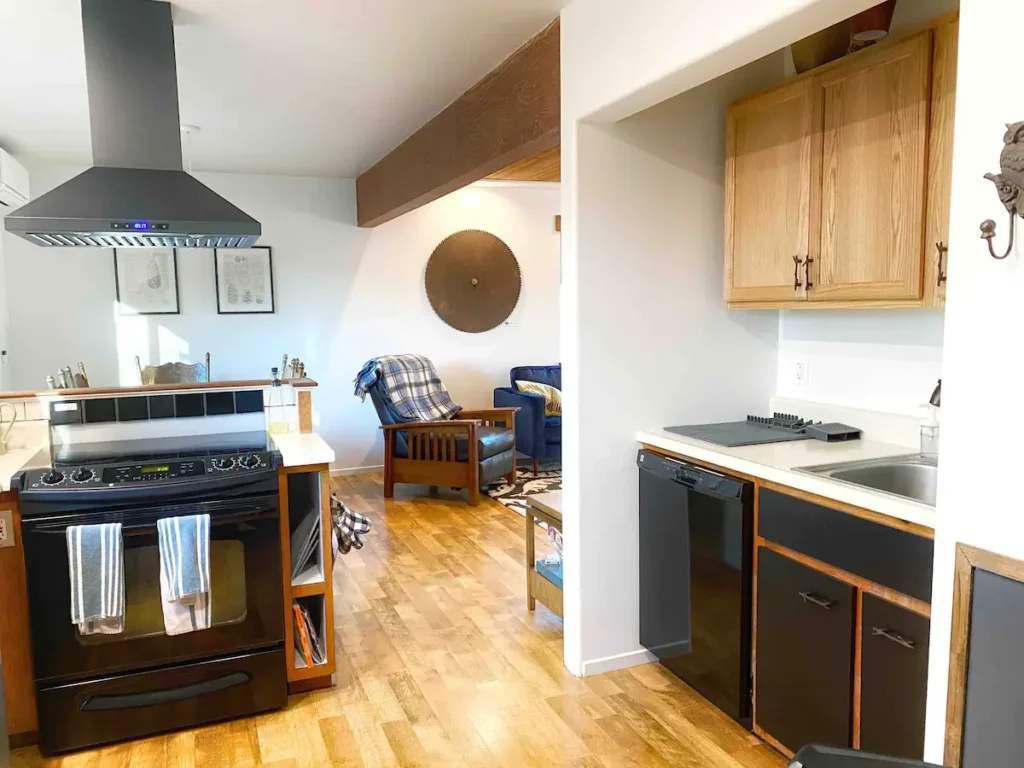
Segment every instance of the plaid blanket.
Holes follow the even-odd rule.
[[[338,553],[347,554],[353,547],[358,550],[363,547],[360,534],[368,532],[371,526],[371,522],[367,517],[348,508],[336,495],[331,493],[331,505],[333,557],[335,560]]]
[[[390,401],[402,422],[449,420],[462,409],[452,401],[447,390],[441,382],[430,360],[420,355],[397,355],[374,358],[365,364],[355,379],[355,394],[364,400],[367,393],[374,387],[380,387],[380,393],[385,401]]]

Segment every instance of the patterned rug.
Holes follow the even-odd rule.
[[[532,465],[527,468],[519,467],[517,474],[517,482],[515,486],[504,484],[488,488],[488,495],[519,514],[525,517],[528,504],[528,497],[536,494],[560,490],[562,476],[560,463],[539,466],[541,471],[536,474],[532,471]]]

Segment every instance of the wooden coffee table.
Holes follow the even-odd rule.
[[[527,582],[527,594],[528,610],[534,610],[538,600],[551,611],[561,618],[563,614],[563,590],[536,570],[535,537],[535,520],[539,520],[561,532],[562,528],[562,491],[558,490],[528,497],[529,504],[525,518]]]

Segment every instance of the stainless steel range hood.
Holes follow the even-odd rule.
[[[182,163],[174,41],[170,4],[153,0],[81,0],[94,167],[7,215],[5,229],[40,246],[153,247],[231,248],[252,246],[261,234],[261,224],[184,171]]]

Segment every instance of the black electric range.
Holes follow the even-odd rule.
[[[51,468],[24,471],[11,482],[19,493],[26,564],[34,674],[39,718],[39,746],[48,755],[281,708],[287,701],[278,475],[279,455],[271,449],[265,432],[207,436],[173,437],[68,446],[57,451]],[[121,523],[125,601],[123,630],[116,634],[84,634],[71,622],[67,532],[70,526]],[[210,515],[210,628],[171,636],[166,633],[160,587],[158,519],[197,514]]]
[[[51,467],[24,471],[12,479],[12,488],[19,491],[23,516],[31,516],[47,509],[39,504],[74,505],[78,503],[151,501],[245,487],[276,473],[281,457],[273,450],[265,431],[198,436],[181,436],[71,444],[57,447]]]

